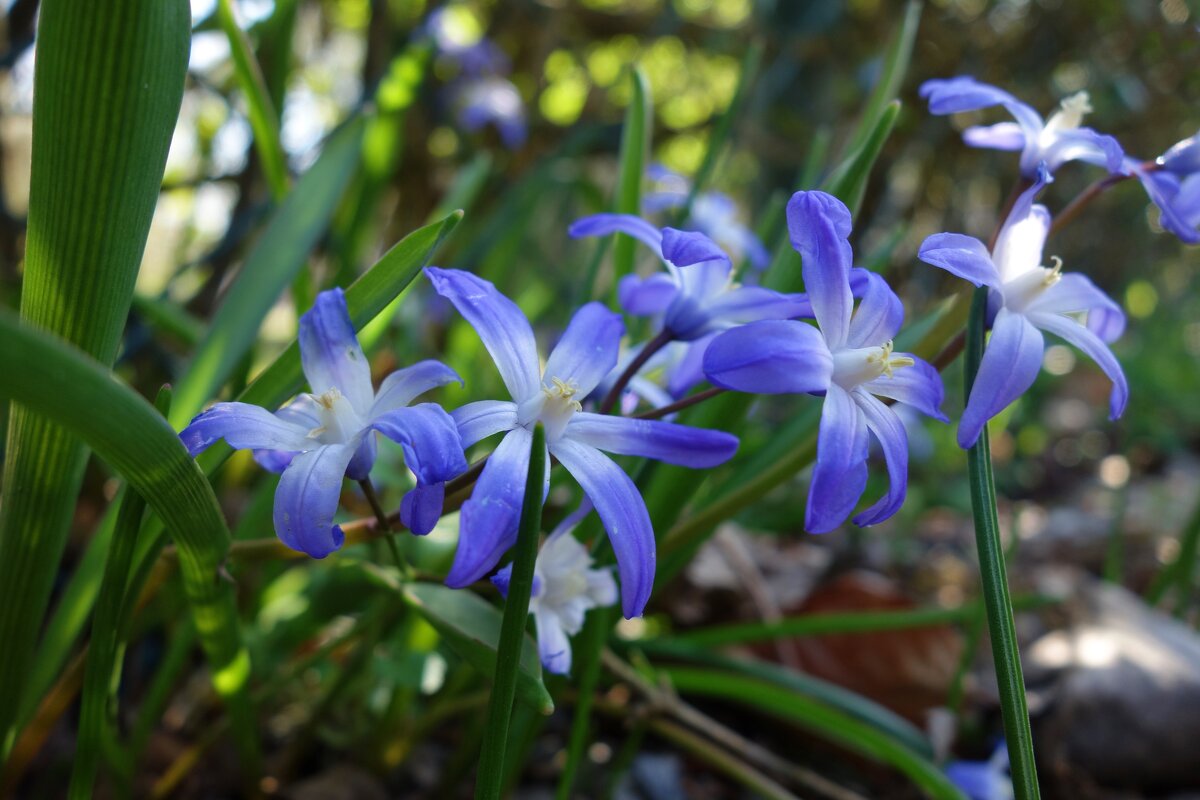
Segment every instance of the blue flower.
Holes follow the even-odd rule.
[[[948,778],[965,793],[970,800],[1013,800],[1014,790],[1010,773],[1008,750],[1002,741],[988,761],[954,761],[945,766],[945,772]]]
[[[599,236],[619,232],[627,234],[652,248],[661,258],[668,271],[643,278],[636,275],[624,276],[618,287],[619,300],[627,313],[637,316],[661,316],[663,328],[674,339],[695,340],[717,331],[755,320],[787,318],[798,315],[801,305],[797,298],[760,287],[738,286],[732,282],[730,258],[704,233],[683,231],[668,227],[660,230],[639,217],[621,214],[599,214],[578,220],[569,227],[571,237]]]
[[[872,525],[891,517],[903,504],[907,482],[908,444],[903,423],[881,397],[904,403],[931,417],[947,421],[939,408],[945,394],[939,374],[929,364],[909,354],[893,352],[892,340],[903,322],[903,305],[881,277],[865,270],[851,270],[851,213],[838,199],[824,192],[797,192],[788,203],[787,218],[791,243],[801,254],[803,275],[817,327],[795,320],[758,321],[720,334],[711,343],[704,357],[704,371],[711,382],[724,388],[764,394],[801,393],[825,395],[818,435],[817,457],[808,498],[805,527],[813,533],[832,531],[850,515],[867,485],[868,432],[880,442],[891,483],[885,496],[854,518],[855,525]],[[862,296],[855,310],[854,295]]]
[[[977,110],[1002,105],[1017,122],[1003,122],[989,126],[973,126],[964,131],[963,139],[969,146],[1021,152],[1020,166],[1021,174],[1030,179],[1036,176],[1039,166],[1043,161],[1052,174],[1065,162],[1079,160],[1105,167],[1111,173],[1122,172],[1124,153],[1115,138],[1080,126],[1084,115],[1092,110],[1086,92],[1080,92],[1063,100],[1060,109],[1045,120],[1032,108],[1001,89],[979,82],[968,75],[953,78],[928,80],[919,89],[920,96],[928,100],[931,113],[941,115]]]
[[[1189,244],[1200,244],[1200,133],[1177,143],[1155,161],[1147,163],[1131,158],[1125,160],[1125,172],[1138,178],[1151,200],[1161,211],[1161,223],[1164,229],[1174,234],[1183,242]]]
[[[511,150],[519,149],[527,137],[527,126],[523,101],[516,86],[506,78],[494,75],[481,77],[463,79],[454,86],[454,103],[459,124],[468,132],[476,132],[490,124],[495,127],[505,147]]]
[[[1035,183],[1020,196],[1003,226],[991,253],[979,239],[956,233],[939,233],[926,238],[919,251],[919,258],[980,286],[990,286],[989,314],[992,332],[958,429],[958,443],[965,448],[973,446],[985,424],[1033,385],[1042,364],[1044,341],[1041,331],[1051,332],[1083,351],[1099,365],[1113,382],[1110,400],[1110,417],[1115,420],[1124,410],[1128,397],[1128,386],[1120,366],[1107,346],[1124,332],[1125,318],[1119,306],[1082,274],[1061,272],[1061,259],[1053,258],[1053,267],[1043,266],[1043,247],[1052,221],[1047,208],[1032,201],[1050,178],[1043,169]],[[1081,314],[1087,316],[1084,324],[1076,317]]]
[[[519,521],[534,424],[543,423],[549,452],[578,481],[600,516],[616,554],[622,586],[623,609],[627,618],[640,614],[652,590],[655,565],[655,542],[646,506],[631,479],[601,451],[645,457],[696,468],[711,467],[728,460],[737,448],[736,436],[669,423],[582,412],[580,403],[615,366],[624,326],[619,316],[595,302],[579,308],[542,369],[531,325],[517,306],[487,281],[460,270],[427,268],[426,273],[438,293],[450,300],[476,330],[493,359],[512,399],[476,401],[453,411],[465,447],[502,432],[506,434],[489,457],[472,496],[461,508],[459,546],[446,584],[460,588],[486,575],[514,542]]]
[[[571,532],[593,508],[586,500],[581,506],[558,525],[543,544],[537,556],[529,611],[534,615],[540,659],[547,670],[556,674],[569,674],[572,658],[569,637],[578,633],[583,625],[585,614],[589,609],[613,605],[619,596],[610,568],[593,568],[593,562],[585,546],[572,536]],[[512,567],[511,563],[492,576],[492,581],[507,599]]]
[[[179,435],[193,457],[223,437],[235,449],[253,449],[260,465],[282,474],[275,497],[274,524],[278,536],[289,547],[320,559],[341,546],[344,538],[340,527],[333,524],[344,476],[360,481],[368,476],[376,456],[375,430],[402,446],[408,468],[416,475],[418,485],[403,498],[400,518],[416,534],[428,534],[441,514],[444,482],[467,469],[462,443],[453,419],[439,405],[428,403],[408,407],[413,398],[438,386],[461,381],[454,371],[437,361],[424,361],[387,376],[376,393],[372,386],[369,366],[355,336],[341,289],[320,292],[312,309],[301,317],[299,339],[303,370],[313,394],[303,394],[274,414],[258,406],[236,402],[218,403],[196,417]]]
[[[737,206],[729,196],[717,191],[705,191],[697,194],[693,199],[687,220],[688,227],[706,234],[736,259],[747,258],[751,268],[757,271],[765,270],[771,256],[757,234],[739,219]],[[646,214],[681,208],[686,203],[691,188],[687,179],[659,165],[652,165],[647,171],[648,176],[662,187],[644,196],[641,207]]]

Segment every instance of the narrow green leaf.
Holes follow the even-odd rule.
[[[976,442],[967,452],[968,477],[981,576],[981,588],[984,599],[1013,784],[1017,800],[1037,800],[1040,796],[1030,722],[1003,548],[1000,537],[988,430],[985,424]],[[974,293],[967,328],[964,376],[964,396],[969,397],[983,356],[989,288],[980,286]]]
[[[183,0],[130,0],[116,5],[75,0],[42,0],[35,74],[30,189],[21,314],[31,325],[69,341],[105,365],[113,362],[125,322],[183,93],[190,27],[189,5]],[[0,761],[11,743],[15,718],[29,678],[32,655],[65,542],[86,460],[86,448],[66,430],[32,409],[14,403],[9,422],[3,480],[4,502],[0,506],[0,667]],[[32,381],[28,374],[7,371],[6,384]],[[80,398],[77,388],[65,393]]]
[[[855,151],[867,140],[876,126],[888,103],[895,99],[904,80],[910,62],[922,11],[921,0],[908,0],[901,23],[896,29],[885,56],[881,73],[847,149],[848,153]]]
[[[219,24],[229,40],[236,78],[246,102],[248,119],[254,136],[255,147],[272,194],[278,202],[288,194],[289,180],[286,159],[280,138],[278,115],[273,104],[262,72],[245,33],[238,25],[231,0],[218,0],[216,14]]]
[[[93,784],[99,760],[102,740],[110,733],[108,701],[114,676],[120,676],[118,657],[124,627],[121,615],[127,578],[146,502],[135,492],[126,492],[123,496],[94,614],[83,684],[75,753],[70,780],[69,797],[73,800],[87,800],[92,796]]]
[[[218,576],[229,544],[229,534],[210,486],[169,424],[142,397],[113,377],[110,371],[84,354],[21,323],[6,311],[0,314],[0,374],[22,375],[23,380],[0,383],[0,395],[29,406],[78,436],[125,478],[131,488],[145,498],[173,535],[179,552],[183,582],[211,669],[214,686],[228,704],[248,776],[256,774],[258,755],[253,709],[248,692],[251,660],[241,641],[231,584]]]
[[[204,335],[204,323],[184,309],[165,298],[154,298],[139,294],[135,294],[132,301],[132,308],[153,327],[162,333],[175,338],[190,348],[194,348]]]
[[[648,155],[650,150],[653,121],[653,106],[648,80],[640,67],[635,66],[630,73],[633,91],[622,131],[614,213],[640,214],[641,190]],[[613,255],[615,272],[611,292],[614,304],[616,301],[616,286],[622,277],[633,272],[636,241],[625,234],[616,234]]]
[[[426,583],[412,583],[403,587],[404,596],[417,611],[445,637],[447,644],[484,675],[491,675],[495,668],[502,621],[502,613],[489,603],[470,591],[454,590],[438,584]],[[545,715],[553,712],[554,702],[543,684],[541,667],[535,642],[526,635],[523,639],[516,690],[523,700]]]
[[[513,551],[511,576],[505,601],[493,674],[493,683],[479,764],[475,795],[478,800],[499,800],[503,791],[505,757],[509,738],[517,680],[522,670],[525,651],[530,642],[525,633],[528,619],[543,512],[543,477],[548,469],[545,428],[539,423],[534,427],[517,538]]]
[[[662,670],[680,693],[718,698],[752,708],[787,721],[842,746],[851,751],[896,768],[930,796],[938,800],[967,800],[965,795],[931,762],[891,736],[840,711],[804,695],[755,679],[720,671],[691,668],[667,667]]]
[[[263,318],[279,296],[304,266],[310,253],[323,233],[354,171],[362,138],[363,120],[359,118],[347,124],[330,138],[317,161],[300,179],[291,193],[274,214],[266,229],[246,260],[209,325],[208,331],[178,385],[170,421],[177,428],[183,427],[214,396],[252,346]]]
[[[872,169],[899,116],[901,105],[897,99],[887,104],[864,140],[834,171],[826,180],[822,189],[842,200],[847,206],[853,216],[857,217]]]
[[[734,120],[740,116],[749,85],[757,75],[762,60],[763,46],[759,41],[753,41],[747,50],[740,67],[738,83],[729,105],[719,118],[713,128],[704,157],[699,168],[693,177],[690,188],[684,203],[675,213],[674,224],[677,228],[686,221],[695,198],[706,187],[718,160],[731,133]]]

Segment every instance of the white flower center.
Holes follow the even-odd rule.
[[[834,365],[833,382],[848,391],[862,384],[875,379],[882,375],[893,377],[894,369],[912,366],[916,363],[913,358],[906,356],[897,356],[893,354],[893,343],[890,341],[879,347],[845,349],[833,354]]]
[[[1062,100],[1059,110],[1052,114],[1045,126],[1046,130],[1068,130],[1078,128],[1082,123],[1084,116],[1093,111],[1088,93],[1083,90]]]
[[[349,401],[337,388],[333,387],[321,395],[311,395],[317,404],[321,425],[308,433],[308,437],[318,440],[322,444],[339,444],[347,442],[364,428],[362,420]]]
[[[1025,308],[1045,291],[1059,282],[1062,276],[1062,259],[1056,256],[1051,256],[1052,267],[1038,266],[1023,273],[1016,278],[1004,284],[1002,288],[1005,307],[1015,311],[1020,311]]]
[[[544,383],[540,394],[532,397],[521,405],[518,412],[519,421],[526,426],[538,420],[545,426],[547,440],[552,442],[561,437],[563,431],[573,415],[582,409],[580,401],[575,399],[580,390],[574,381],[552,377],[548,385]]]

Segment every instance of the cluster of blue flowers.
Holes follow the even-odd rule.
[[[641,614],[654,587],[655,540],[646,506],[633,481],[607,454],[638,456],[693,468],[715,467],[732,457],[739,443],[733,435],[633,415],[640,405],[666,406],[705,380],[719,389],[759,394],[807,394],[823,398],[815,461],[804,523],[811,532],[833,531],[853,514],[867,485],[869,438],[879,442],[890,483],[885,495],[852,517],[855,525],[874,525],[894,515],[905,500],[909,444],[895,402],[942,422],[943,385],[937,369],[914,355],[892,349],[905,315],[901,301],[881,276],[853,266],[851,213],[839,199],[820,191],[800,191],[786,205],[788,237],[801,256],[806,293],[793,295],[735,283],[732,259],[716,238],[752,262],[764,260],[759,242],[731,224],[732,213],[702,215],[695,231],[661,228],[633,215],[601,214],[580,219],[568,229],[572,238],[625,233],[650,248],[665,271],[624,277],[617,289],[623,312],[652,320],[650,339],[622,350],[623,316],[594,301],[578,309],[544,362],[525,314],[490,282],[461,270],[428,268],[425,276],[476,330],[507,388],[508,398],[478,400],[447,412],[434,403],[410,404],[419,394],[462,379],[440,361],[425,361],[387,376],[375,391],[340,290],[325,291],[301,319],[299,342],[310,390],[276,412],[238,403],[219,403],[197,417],[180,435],[194,455],[222,437],[234,448],[252,449],[260,465],[282,474],[275,502],[275,530],[286,545],[320,559],[343,544],[342,530],[333,522],[344,477],[365,481],[375,460],[376,432],[400,444],[417,484],[403,499],[399,517],[414,534],[428,534],[442,514],[446,483],[469,472],[464,449],[500,435],[460,510],[458,548],[446,583],[462,588],[494,572],[516,536],[535,425],[545,426],[547,453],[581,485],[586,501],[549,537],[538,558],[532,604],[543,662],[554,672],[570,669],[569,635],[578,631],[587,608],[616,602],[617,589],[608,570],[597,569],[570,529],[595,508],[616,554],[623,611],[628,618]],[[1126,323],[1119,307],[1083,275],[1042,263],[1052,215],[1034,200],[1061,164],[1078,159],[1144,182],[1166,217],[1196,223],[1197,143],[1189,139],[1152,164],[1131,162],[1112,138],[1078,126],[1088,101],[1077,95],[1046,121],[1006,93],[968,78],[926,82],[921,91],[938,114],[1003,105],[1018,121],[966,130],[968,144],[1020,151],[1024,187],[991,246],[959,232],[931,235],[920,248],[920,259],[990,290],[990,342],[958,428],[959,445],[971,447],[985,424],[1033,384],[1042,360],[1044,330],[1062,338],[1092,357],[1113,381],[1110,414],[1120,416],[1129,396],[1126,381],[1109,347]],[[680,205],[686,183],[669,198],[656,196],[654,209]],[[501,569],[492,580],[506,592],[509,572]],[[650,379],[667,366],[665,388]]]

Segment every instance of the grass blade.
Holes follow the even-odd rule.
[[[35,74],[31,174],[21,315],[33,326],[65,339],[105,365],[113,361],[126,319],[182,97],[188,56],[190,13],[185,0],[132,0],[118,4],[46,0],[41,3]],[[34,646],[66,539],[86,460],[86,448],[59,425],[21,405],[13,405],[9,423],[0,512],[0,672],[0,760],[11,745],[14,722],[28,681]],[[29,383],[30,375],[8,371],[8,382]]]
[[[985,603],[1014,789],[1017,800],[1035,800],[1040,797],[1025,688],[1006,569],[1005,555],[1000,537],[988,431],[985,425],[976,443],[967,451],[968,475],[981,575],[981,587]],[[975,289],[968,323],[964,375],[964,396],[969,396],[983,356],[988,287]]]
[[[539,424],[534,428],[517,541],[515,545],[512,571],[503,613],[493,684],[479,765],[475,796],[477,800],[500,800],[503,785],[505,753],[527,622],[541,527],[543,504],[543,478],[546,468],[545,429]]]
[[[231,0],[218,0],[216,14],[218,22],[229,40],[236,78],[246,101],[248,119],[254,136],[255,147],[272,194],[278,202],[288,194],[289,180],[286,159],[281,143],[278,116],[273,104],[261,69],[254,55],[247,35],[238,25]]]
[[[626,115],[621,137],[618,180],[613,212],[640,215],[641,190],[647,157],[650,150],[653,121],[653,103],[648,81],[640,67],[635,66],[630,74],[633,89],[632,96]],[[615,305],[617,298],[617,285],[622,277],[633,272],[636,241],[627,235],[617,233],[613,250],[614,275],[611,293]]]
[[[911,58],[922,10],[921,0],[908,0],[902,20],[886,52],[880,77],[873,90],[859,123],[847,149],[848,152],[854,152],[868,139],[888,105],[895,99],[904,80]]]
[[[170,419],[175,428],[182,427],[212,399],[252,346],[263,318],[279,296],[304,266],[310,253],[327,227],[357,163],[362,137],[363,121],[356,118],[331,137],[317,161],[300,179],[292,192],[275,213],[259,241],[249,255],[210,323],[208,330],[178,385]]]

